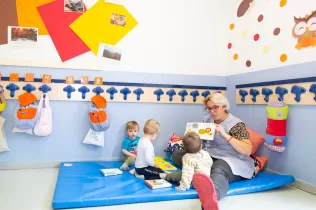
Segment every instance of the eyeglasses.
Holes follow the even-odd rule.
[[[214,112],[218,111],[219,107],[220,106],[215,105],[212,107],[206,107],[205,110],[209,112],[214,111]]]

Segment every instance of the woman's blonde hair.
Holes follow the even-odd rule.
[[[206,108],[206,106],[208,101],[212,101],[215,105],[220,106],[225,106],[226,110],[226,112],[229,112],[230,108],[230,104],[226,96],[225,96],[220,93],[214,93],[205,98],[204,102],[203,102]]]

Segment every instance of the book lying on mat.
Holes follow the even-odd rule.
[[[189,122],[191,123],[187,123],[185,134],[186,134],[189,132],[195,132],[199,135],[201,139],[206,140],[214,140],[215,130],[216,127],[214,123],[207,123]]]
[[[159,166],[158,167],[164,171],[177,171],[177,168],[175,167],[171,164],[162,158],[157,156],[157,157],[154,158],[155,163]]]
[[[108,169],[101,169],[101,173],[105,176],[111,176],[120,175],[124,173],[120,170],[121,169],[116,168],[112,168]]]
[[[172,184],[163,179],[157,179],[155,180],[145,180],[145,184],[152,189],[156,189],[165,188],[172,187]]]

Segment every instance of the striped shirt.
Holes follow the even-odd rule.
[[[194,173],[199,172],[204,174],[208,176],[210,176],[211,169],[213,162],[212,158],[210,157],[209,153],[203,150],[201,150],[197,153],[191,154],[192,153],[187,153],[183,156],[182,163],[183,161],[182,174],[179,188],[185,190],[190,188]]]

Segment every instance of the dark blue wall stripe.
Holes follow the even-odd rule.
[[[312,82],[316,82],[316,77],[308,77],[306,78],[290,79],[284,80],[270,81],[266,82],[252,83],[248,84],[244,84],[236,85],[236,88],[247,88],[251,87],[266,86],[275,85],[292,84],[299,83]]]
[[[167,88],[182,88],[187,89],[185,88],[194,89],[199,89],[224,90],[228,89],[226,87],[206,86],[199,86],[185,85],[165,84],[159,84],[139,83],[134,83],[116,82],[103,82],[103,85],[116,86],[129,86],[144,87],[148,87]],[[67,80],[61,79],[52,79],[52,83],[65,83],[66,81]],[[34,78],[34,82],[40,82],[43,80],[40,78]],[[9,81],[9,77],[2,77],[2,80],[5,81]],[[79,80],[75,80],[74,82],[75,84],[79,84],[82,82]],[[24,82],[24,78],[19,78],[19,81]],[[94,81],[89,81],[89,84],[93,85],[94,83]]]

